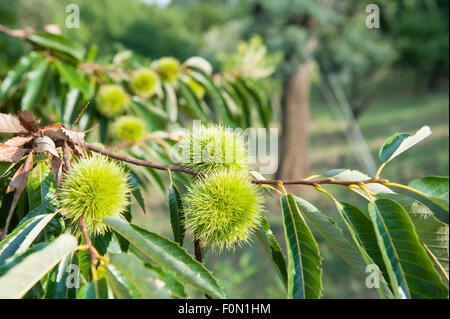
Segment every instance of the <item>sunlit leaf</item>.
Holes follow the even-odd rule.
[[[165,269],[174,272],[178,278],[207,293],[215,297],[224,298],[224,293],[217,281],[205,267],[197,261],[176,243],[169,240],[157,234],[150,232],[128,223],[122,219],[113,217],[104,218],[105,223],[124,237],[140,251],[149,257]]]
[[[53,242],[44,248],[29,255],[0,277],[0,298],[5,299],[11,299],[20,298],[30,289],[48,272],[59,262],[66,256],[76,248],[77,242],[76,238],[72,235],[64,234],[59,237]]]
[[[392,200],[386,199],[377,199],[376,201],[369,204],[369,209],[370,217],[374,225],[377,238],[385,263],[394,295],[398,298],[448,298],[448,287],[441,281],[441,277],[435,269],[432,262],[428,257],[425,250],[421,245],[412,222],[405,210],[399,204]]]
[[[9,71],[4,79],[1,84],[0,91],[0,104],[2,104],[5,98],[7,98],[14,86],[18,84],[22,78],[23,75],[32,67],[33,63],[37,60],[40,55],[35,51],[33,51],[28,54],[20,58],[16,65]]]
[[[144,266],[143,262],[133,255],[120,253],[122,254],[113,254],[109,255],[110,265],[106,265],[108,277],[109,278],[114,292],[120,297],[125,297],[127,296],[122,292],[124,286],[132,298],[139,299],[168,298],[170,296],[164,287],[165,283],[158,279],[157,273]]]
[[[420,178],[411,181],[408,186],[417,190],[425,196],[428,199],[443,208],[447,211],[449,211],[449,177],[433,176],[429,176],[427,177]]]
[[[404,133],[397,133],[388,139],[382,147],[379,154],[380,159],[382,163],[387,163],[405,151],[426,138],[431,135],[431,131],[428,126],[424,126],[412,136],[408,134]]]
[[[29,110],[38,103],[38,100],[42,93],[42,89],[45,83],[47,75],[48,68],[48,64],[47,60],[43,59],[36,65],[34,69],[27,74],[27,80],[25,86],[25,91],[22,97],[21,104],[21,108],[24,110]]]
[[[30,219],[18,227],[13,230],[4,240],[0,242],[0,265],[8,258],[15,254],[19,254],[24,252],[33,242],[39,234],[50,221],[54,216],[54,214],[47,214],[43,215],[39,215]]]
[[[322,282],[321,258],[319,254],[319,247],[310,230],[304,221],[297,206],[293,196],[291,194],[281,197],[281,203],[283,214],[283,222],[288,254],[288,298],[301,299],[317,299],[321,296]]]
[[[256,235],[262,246],[265,252],[270,259],[276,271],[285,287],[287,288],[288,283],[288,279],[286,263],[285,258],[281,249],[270,227],[269,223],[265,217],[262,217],[261,222],[261,227],[256,231]]]

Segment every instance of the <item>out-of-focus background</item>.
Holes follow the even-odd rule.
[[[42,30],[52,24],[58,25],[63,34],[87,46],[97,43],[99,60],[108,63],[117,51],[129,49],[147,58],[172,56],[182,61],[191,56],[201,55],[211,61],[216,71],[232,69],[242,56],[242,41],[264,42],[273,61],[278,62],[275,73],[265,83],[272,96],[276,117],[272,124],[282,132],[279,176],[299,178],[324,172],[334,168],[353,168],[372,174],[377,165],[377,152],[385,140],[395,132],[414,132],[424,125],[429,125],[434,133],[430,138],[401,156],[384,169],[383,177],[405,183],[410,179],[426,175],[448,175],[449,127],[449,38],[449,2],[441,0],[358,1],[354,0],[130,0],[1,0],[0,5],[0,23],[11,28],[31,27]],[[224,284],[228,296],[235,298],[283,298],[283,288],[262,250],[256,242],[237,249],[235,254],[206,252],[206,264]],[[376,298],[378,294],[364,287],[364,283],[321,237],[317,236],[324,259],[324,298]],[[136,214],[133,220],[154,231],[168,235],[171,231],[165,195],[155,189],[153,193],[146,194],[147,215]],[[6,73],[27,49],[27,43],[0,34],[0,78],[4,78]],[[337,216],[328,198],[298,187],[295,192],[311,201],[330,216]],[[283,237],[279,207],[276,198],[268,198],[267,216],[273,226],[276,236]],[[73,3],[80,8],[80,28],[67,28],[65,22],[67,17],[66,6]],[[335,189],[339,197],[349,203],[360,200],[349,192]],[[296,119],[295,127],[289,124],[290,119]]]

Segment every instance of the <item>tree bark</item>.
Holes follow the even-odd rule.
[[[314,60],[309,60],[300,64],[296,73],[288,79],[284,89],[282,102],[283,104],[281,146],[281,163],[278,175],[280,179],[284,179],[303,178],[308,176],[310,167],[309,156],[309,105],[311,82],[311,75],[314,65]],[[288,186],[292,192],[297,191],[300,186],[296,185]]]

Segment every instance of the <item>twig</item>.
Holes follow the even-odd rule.
[[[81,115],[84,113],[88,106],[90,102],[91,101],[88,101],[80,112],[77,116],[77,117],[73,123],[72,124],[70,128],[71,129],[77,124],[80,119]]]
[[[71,165],[69,156],[70,154],[70,150],[67,141],[64,141],[63,150],[63,154],[64,166],[66,167],[63,169],[67,171],[70,170]]]
[[[83,235],[85,242],[85,243],[88,247],[91,257],[91,261],[94,266],[96,264],[98,260],[97,256],[98,254],[93,245],[89,236],[88,235],[86,228],[84,219],[84,215],[81,215],[81,216],[78,221],[78,224]]]
[[[190,174],[201,175],[205,173],[196,171],[185,166],[179,165],[174,165],[157,163],[150,161],[141,160],[133,157],[120,154],[85,142],[82,146],[92,151],[120,160],[136,165],[150,167],[161,170],[166,170],[177,171]],[[277,185],[282,184],[287,185],[292,184],[307,185],[312,186],[326,184],[344,185],[344,186],[374,183],[383,184],[388,182],[387,180],[374,178],[366,180],[352,181],[337,180],[330,178],[322,179],[313,180],[307,179],[285,180],[264,180],[252,179],[251,182],[255,184]]]
[[[167,140],[176,141],[180,141],[180,138],[172,137],[173,136],[169,133],[164,136],[158,137],[160,136],[150,135],[144,136],[144,137],[136,141],[125,141],[118,144],[112,147],[109,148],[112,149],[116,149],[123,148],[134,145],[138,143],[142,143],[150,141],[158,141]]]
[[[357,185],[361,183],[367,184],[374,183],[383,184],[388,181],[384,179],[378,179],[372,178],[372,179],[356,181],[337,180],[330,178],[325,179],[311,180],[306,179],[286,180],[251,180],[252,183],[259,184],[269,184],[273,185],[273,184],[277,185],[281,183],[285,185],[294,184],[307,185],[311,186],[327,184],[342,185],[346,186],[353,185]]]
[[[24,30],[16,29],[14,30],[9,28],[5,26],[0,24],[0,32],[4,33],[10,36],[15,38],[22,39],[22,40],[26,38],[27,32]]]
[[[90,128],[84,131],[83,133],[86,134],[89,132],[94,130],[98,128],[99,126],[98,122],[97,124],[96,124]]]
[[[156,162],[142,160],[128,156],[119,154],[88,143],[83,143],[83,147],[92,151],[120,160],[136,165],[150,167],[161,170],[166,170],[177,171],[197,175],[201,174],[201,173],[184,166],[178,165],[174,165],[155,163]]]
[[[194,242],[194,249],[195,257],[198,262],[203,263],[203,261],[201,249],[200,241],[199,239],[195,239]],[[205,297],[208,299],[212,299],[211,295],[205,294]]]

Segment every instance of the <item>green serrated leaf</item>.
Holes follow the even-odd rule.
[[[78,294],[77,299],[108,299],[108,283],[106,278],[100,278],[85,285],[81,288]]]
[[[77,265],[77,257],[75,253],[71,253],[63,258],[59,263],[52,271],[49,275],[49,277],[44,295],[44,299],[75,299],[77,295],[78,289],[75,281],[71,281],[70,275],[78,276],[78,274],[72,274],[73,271],[76,271],[76,268],[71,268],[71,265]],[[68,285],[69,281],[72,285]]]
[[[410,136],[409,134],[405,133],[396,133],[392,136],[385,142],[380,150],[379,155],[380,160],[384,163],[384,162],[388,161],[390,157],[405,139]]]
[[[394,295],[398,298],[448,298],[448,287],[442,283],[441,278],[435,269],[425,250],[420,243],[412,222],[404,208],[394,201],[389,199],[377,199],[376,201],[369,204],[369,209],[370,217],[374,225],[377,238],[389,276]]]
[[[428,126],[424,126],[412,136],[408,134],[404,133],[396,133],[387,140],[382,147],[379,154],[379,157],[382,163],[388,163],[388,162],[419,142],[426,138],[431,134],[431,130]]]
[[[128,173],[129,178],[132,188],[132,192],[133,196],[136,200],[139,205],[145,214],[145,204],[140,188],[136,174],[133,171],[129,170]]]
[[[167,113],[171,122],[176,122],[178,117],[178,110],[177,99],[173,85],[169,83],[165,82],[163,86],[164,87],[165,95],[165,104]]]
[[[330,170],[325,173],[321,174],[324,177],[330,177],[328,178],[334,177],[339,174],[344,172],[348,169],[333,169],[331,170]]]
[[[107,273],[114,291],[119,296],[125,296],[122,292],[123,289],[119,285],[125,286],[132,298],[137,299],[169,298],[169,295],[166,289],[164,289],[165,284],[158,277],[157,273],[146,267],[143,262],[133,255],[125,254],[111,254],[109,257],[110,265],[107,265]]]
[[[230,81],[230,85],[233,89],[235,93],[238,97],[238,102],[240,99],[241,103],[240,106],[242,107],[241,112],[242,110],[242,118],[240,123],[241,127],[247,128],[251,126],[251,118],[252,120],[251,108],[254,104],[253,98],[250,93],[241,82],[236,80],[234,81]],[[230,87],[228,87],[228,92],[232,93]]]
[[[270,225],[267,219],[263,216],[261,220],[261,228],[256,231],[256,235],[262,246],[265,252],[269,257],[272,263],[284,286],[287,288],[288,283],[288,279],[286,263],[285,258],[281,249],[277,241],[270,228]]]
[[[7,271],[4,275],[0,277],[0,299],[11,299],[20,298],[30,289],[48,272],[67,255],[71,253],[77,246],[77,241],[75,237],[70,235],[64,234],[59,237],[53,242],[39,251],[33,252],[12,268]]]
[[[34,69],[27,74],[27,80],[25,86],[25,91],[22,97],[21,104],[21,109],[26,110],[31,110],[33,106],[37,104],[47,77],[49,64],[46,59],[42,59],[36,66]]]
[[[128,223],[122,219],[114,217],[108,217],[102,221],[128,240],[140,251],[144,254],[149,257],[165,269],[173,272],[182,280],[190,284],[198,289],[215,297],[224,298],[224,293],[217,281],[206,268],[187,253],[188,252],[176,243],[169,240],[157,234],[149,232],[134,225]]]
[[[246,79],[240,78],[242,79],[238,79],[242,84],[246,88],[253,98],[256,106],[261,123],[267,130],[270,126],[271,116],[271,103],[270,98],[265,91],[257,82],[250,78],[244,78]]]
[[[336,180],[345,181],[356,181],[354,182],[365,181],[372,178],[363,173],[356,170],[342,169],[336,169],[326,173],[328,178],[332,178]],[[371,192],[376,194],[379,193],[395,193],[391,189],[381,184],[375,183],[371,183],[369,184],[365,184],[365,188]],[[352,190],[369,200],[365,192],[358,188],[352,188]]]
[[[324,237],[337,253],[340,256],[356,271],[363,277],[366,278],[368,274],[366,266],[371,263],[367,258],[365,259],[358,247],[352,242],[348,240],[343,231],[332,219],[325,215],[310,203],[303,199],[294,196],[296,203],[303,215],[312,226]],[[392,294],[386,282],[380,279],[380,286],[376,289],[382,298],[393,298]]]
[[[165,288],[168,290],[169,294],[176,298],[186,298],[187,296],[183,283],[178,280],[172,273],[170,273],[155,265],[147,263],[145,263],[145,266],[149,268],[158,274],[158,278],[163,281],[166,285]]]
[[[299,209],[292,194],[281,197],[281,203],[283,214],[283,222],[288,254],[288,298],[301,299],[317,299],[321,297],[322,283],[322,277],[321,260],[318,245],[300,213]]]
[[[68,84],[71,89],[77,89],[82,92],[84,96],[88,96],[89,84],[86,79],[84,73],[70,65],[62,62],[58,60],[54,63],[62,79]]]
[[[63,106],[63,110],[64,110],[62,118],[64,124],[68,127],[73,123],[76,118],[77,114],[77,104],[80,98],[81,94],[80,90],[76,89],[72,89],[66,94],[65,99]]]
[[[30,219],[18,227],[14,229],[14,231],[7,236],[4,240],[0,242],[0,265],[8,258],[16,254],[20,254],[24,252],[33,242],[39,234],[50,221],[54,216],[54,214],[46,214],[42,215],[39,215]]]
[[[420,202],[413,198],[405,195],[397,194],[380,194],[376,197],[391,199],[397,202],[404,208],[414,225],[417,234],[421,242],[429,249],[429,253],[433,254],[436,263],[439,263],[439,269],[443,269],[446,274],[447,279],[448,278],[449,268],[449,226],[436,218],[431,210]]]
[[[171,183],[169,187],[169,194],[168,198],[170,214],[170,218],[173,232],[174,236],[174,241],[180,244],[180,246],[183,246],[184,236],[185,232],[184,219],[184,215],[180,193],[179,193],[178,189],[174,183]]]
[[[430,176],[426,177],[420,178],[411,181],[408,186],[420,192],[422,196],[423,196],[441,207],[447,211],[449,211],[449,178],[441,176]]]
[[[164,110],[160,109],[148,102],[139,97],[135,96],[132,99],[133,103],[136,107],[135,110],[138,114],[139,115],[148,122],[153,123],[153,119],[151,118],[155,118],[161,121],[165,122],[169,120],[169,116]],[[150,124],[150,127],[152,127],[152,124]]]
[[[190,89],[188,85],[184,83],[181,79],[178,79],[178,82],[180,90],[181,95],[183,96],[186,101],[186,105],[190,112],[198,119],[205,123],[209,122],[208,118],[203,111],[203,110],[197,97],[194,92]]]
[[[213,120],[218,121],[218,118],[222,120],[224,124],[228,125],[233,127],[236,126],[232,119],[231,111],[229,109],[223,97],[220,92],[220,91],[210,78],[203,71],[197,70],[191,74],[192,78],[204,87],[207,93],[213,101],[215,111],[219,117]]]
[[[0,277],[7,273],[7,272],[18,264],[22,261],[28,256],[33,253],[43,249],[43,248],[47,247],[49,243],[45,242],[43,243],[39,243],[34,245],[26,250],[22,253],[18,254],[16,254],[6,259],[4,263],[1,264],[0,269]]]
[[[355,231],[356,239],[380,270],[383,276],[387,279],[387,272],[382,256],[380,249],[378,245],[376,236],[371,220],[358,208],[348,203],[340,202],[341,207],[340,212],[348,224],[352,226],[350,232]]]
[[[35,51],[33,51],[28,54],[20,58],[20,59],[13,68],[9,71],[1,84],[0,91],[0,105],[7,98],[11,91],[20,81],[25,73],[31,68],[34,63],[41,55]]]
[[[42,47],[71,56],[77,60],[82,60],[85,54],[85,49],[81,46],[68,39],[61,36],[47,33],[37,33],[33,34],[29,34],[27,37],[27,40]]]
[[[30,173],[28,179],[27,189],[29,205],[29,210],[34,210],[43,203],[55,196],[56,192],[54,177],[51,171],[45,162],[38,162]]]

